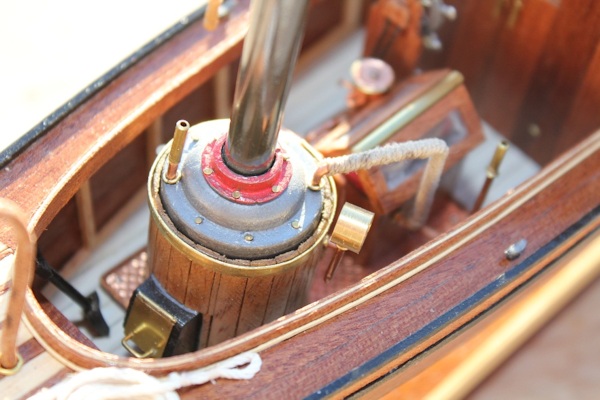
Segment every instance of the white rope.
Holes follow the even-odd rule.
[[[156,378],[136,369],[110,367],[87,370],[75,374],[51,388],[42,390],[30,398],[30,400],[109,400],[121,399],[134,400],[141,399],[164,400],[171,400],[180,399],[175,390],[188,386],[199,385],[220,378],[242,380],[252,379],[261,367],[262,361],[258,353],[244,353],[202,369],[178,373],[174,372],[163,378]]]
[[[384,146],[358,153],[338,157],[326,158],[319,163],[317,171],[321,170],[326,171],[324,175],[328,176],[340,173],[347,173],[402,161],[416,159],[428,159],[413,206],[405,222],[410,229],[417,229],[425,223],[429,213],[435,192],[438,186],[449,150],[448,146],[443,140],[435,138],[429,138],[416,141],[411,141],[399,143],[390,143]]]

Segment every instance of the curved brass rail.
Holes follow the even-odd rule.
[[[27,288],[31,283],[33,275],[35,248],[36,238],[27,228],[28,219],[19,206],[10,200],[0,199],[0,218],[4,219],[12,228],[17,240],[17,246],[14,267],[11,293],[9,299],[9,303],[0,341],[0,374],[9,375],[16,373],[22,364],[22,360],[17,351],[16,338],[24,306]]]

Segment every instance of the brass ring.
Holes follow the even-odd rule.
[[[18,353],[17,354],[17,363],[14,367],[10,368],[4,368],[0,366],[0,374],[2,375],[9,376],[14,375],[19,372],[22,367],[24,363],[22,356]]]

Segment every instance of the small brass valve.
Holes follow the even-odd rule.
[[[336,246],[336,252],[333,257],[327,270],[325,277],[325,281],[329,281],[332,277],[337,267],[341,261],[345,252],[349,250],[357,254],[360,252],[373,221],[374,213],[349,203],[345,203],[341,211],[329,242]]]

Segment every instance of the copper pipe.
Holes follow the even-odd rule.
[[[273,160],[285,104],[290,86],[293,70],[302,41],[308,5],[308,0],[283,1],[279,0],[253,0],[250,9],[251,17],[249,31],[245,39],[237,80],[230,126],[226,143],[224,147],[224,157],[227,164],[232,170],[244,175],[260,175],[269,169]]]
[[[0,343],[0,373],[7,375],[15,373],[22,361],[17,351],[16,339],[23,310],[27,287],[30,286],[33,276],[35,248],[36,239],[34,235],[27,230],[27,218],[18,205],[11,201],[4,199],[0,199],[0,218],[4,218],[12,228],[17,240],[17,244],[13,274],[12,286]]]
[[[212,31],[216,29],[219,23],[219,8],[223,1],[224,0],[209,0],[206,11],[204,16],[203,23],[204,28],[210,31]]]

